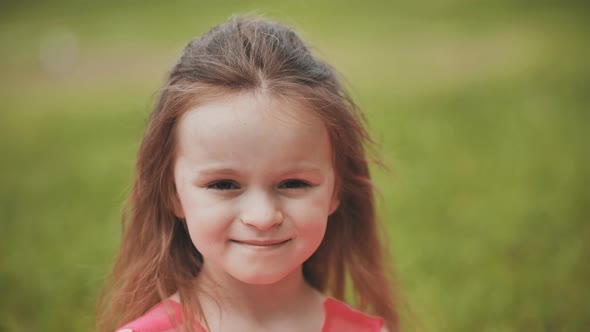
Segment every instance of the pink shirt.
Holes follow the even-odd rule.
[[[324,303],[325,319],[321,332],[379,332],[384,324],[384,319],[367,315],[350,307],[344,303],[328,296]],[[162,302],[152,308],[144,315],[122,327],[119,331],[125,330],[136,332],[170,332],[175,331],[173,320],[171,321],[165,304]],[[172,300],[168,300],[172,315],[177,322],[181,322],[181,305],[177,302]],[[197,326],[198,332],[207,332],[202,326]]]

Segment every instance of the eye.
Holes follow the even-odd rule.
[[[239,189],[239,186],[233,182],[228,180],[223,180],[215,182],[214,182],[206,186],[207,189],[222,190],[235,190]]]
[[[291,179],[283,182],[279,185],[280,188],[287,189],[299,189],[311,187],[311,186],[312,185],[307,182],[302,180]]]

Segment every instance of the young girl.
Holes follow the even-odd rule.
[[[252,17],[236,17],[189,43],[177,64],[173,67],[153,112],[139,151],[135,180],[124,220],[123,239],[110,280],[101,298],[98,319],[99,331],[136,331],[398,331],[398,316],[392,298],[377,230],[373,193],[364,146],[370,139],[362,124],[362,115],[345,91],[335,72],[330,66],[313,56],[298,35],[282,24]],[[359,307],[355,310],[343,303],[346,292]]]

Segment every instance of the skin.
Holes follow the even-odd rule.
[[[203,256],[204,264],[199,276],[202,291],[198,294],[207,321],[212,331],[258,330],[267,331],[319,331],[322,325],[324,296],[307,285],[302,274],[302,265],[320,245],[326,230],[328,216],[337,208],[339,202],[334,193],[335,177],[330,143],[327,131],[321,120],[295,103],[263,95],[239,94],[202,104],[186,112],[179,122],[174,176],[178,197],[175,213],[179,217],[185,219],[192,242]]]

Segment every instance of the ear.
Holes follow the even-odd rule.
[[[185,215],[183,210],[182,205],[178,196],[178,194],[175,189],[174,197],[172,199],[173,211],[174,215],[180,219],[185,219]]]
[[[332,197],[330,204],[329,211],[329,215],[331,215],[336,211],[339,206],[340,202],[340,200],[337,194],[334,194]]]

